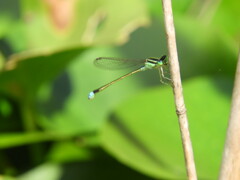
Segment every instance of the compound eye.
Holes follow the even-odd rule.
[[[164,55],[159,59],[163,61],[166,59],[166,55]]]

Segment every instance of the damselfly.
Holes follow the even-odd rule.
[[[140,67],[135,70],[116,79],[110,82],[105,85],[101,86],[100,88],[96,89],[89,93],[88,98],[90,100],[94,98],[96,93],[98,93],[102,91],[113,84],[121,80],[138,72],[144,71],[152,69],[158,69],[159,71],[160,76],[160,80],[162,83],[166,83],[162,80],[164,79],[172,81],[170,79],[164,76],[163,66],[167,66],[168,64],[168,62],[165,54],[160,58],[150,57],[150,58],[138,60],[133,60],[117,58],[107,57],[100,57],[96,59],[95,58],[94,64],[99,67],[103,68],[114,69],[118,69],[131,66],[140,65],[142,65]]]

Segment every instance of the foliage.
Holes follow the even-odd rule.
[[[143,58],[167,54],[161,5],[161,1],[128,0],[116,1],[104,0],[40,1],[22,0],[17,3],[10,1],[0,2],[0,120],[1,176],[5,179],[47,179],[51,180],[64,179],[164,179],[186,178],[184,162],[177,119],[174,108],[171,86],[160,85],[157,72],[144,72],[118,83],[104,92],[100,93],[92,102],[87,99],[87,93],[129,71],[108,72],[94,67],[91,62],[98,56],[111,56],[133,58]],[[188,111],[189,122],[197,169],[199,178],[208,179],[216,179],[218,175],[230,107],[230,100],[236,62],[240,23],[239,3],[238,1],[214,1],[208,4],[204,1],[184,0],[186,1],[173,1],[173,8],[185,99]]]

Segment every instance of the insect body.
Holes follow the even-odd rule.
[[[98,93],[102,91],[113,84],[121,80],[138,72],[144,71],[152,69],[158,69],[160,73],[160,79],[163,84],[162,78],[169,80],[171,80],[169,78],[165,77],[163,71],[162,67],[165,66],[167,66],[168,63],[167,62],[166,55],[164,55],[160,58],[155,58],[153,57],[141,60],[132,60],[116,58],[104,57],[100,57],[95,60],[94,63],[96,65],[103,68],[118,69],[122,67],[126,67],[135,65],[140,64],[142,65],[137,69],[116,79],[101,87],[97,89],[96,89],[89,93],[88,98],[90,100],[94,98],[96,93]]]

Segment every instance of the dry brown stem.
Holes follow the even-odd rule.
[[[232,99],[232,103],[230,117],[228,127],[226,140],[222,163],[221,168],[219,180],[236,180],[240,179],[240,49],[239,51],[238,62],[237,67],[233,92]]]
[[[188,126],[188,122],[184,100],[182,91],[182,87],[180,73],[177,50],[175,34],[175,31],[173,19],[172,8],[171,0],[162,0],[163,9],[165,25],[165,29],[166,33],[168,48],[169,58],[170,70],[173,88],[175,102],[176,110],[178,117],[181,135],[184,152],[184,154],[186,166],[188,178],[190,180],[196,180],[197,178],[192,147],[189,130]]]

